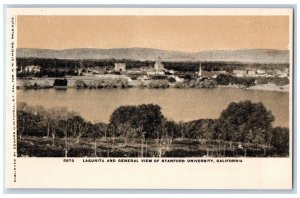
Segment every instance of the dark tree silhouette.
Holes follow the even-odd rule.
[[[116,133],[113,135],[120,135],[124,131],[119,129],[118,126],[122,125],[125,126],[129,126],[134,129],[139,134],[135,135],[140,138],[145,132],[145,138],[157,138],[161,136],[158,133],[163,116],[160,110],[160,106],[151,104],[146,104],[148,105],[142,104],[144,105],[132,106],[122,106],[116,109],[112,114],[110,118],[110,126],[111,130],[109,131],[113,131]]]
[[[288,156],[289,152],[289,130],[286,128],[281,127],[277,127],[272,130],[272,134],[270,140],[271,146],[273,146],[277,154],[285,156]]]
[[[274,117],[271,112],[266,109],[266,108],[261,102],[257,103],[253,103],[249,101],[243,101],[238,103],[234,102],[230,103],[227,109],[222,112],[220,117],[217,121],[215,127],[215,138],[230,141],[244,142],[259,143],[266,143],[270,134],[270,130],[272,127],[272,122],[274,121]]]

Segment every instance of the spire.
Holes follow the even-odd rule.
[[[157,70],[163,70],[164,69],[160,56],[159,56],[155,63],[154,68]]]
[[[202,75],[202,64],[200,62],[198,75],[200,78]]]

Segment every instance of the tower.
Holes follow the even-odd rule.
[[[156,71],[160,71],[164,70],[164,66],[163,65],[160,56],[156,61],[154,67],[154,68]]]
[[[202,77],[202,64],[200,62],[198,75],[200,77]]]

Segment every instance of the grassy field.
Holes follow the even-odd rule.
[[[145,157],[246,157],[276,157],[271,147],[268,147],[264,145],[244,144],[242,145],[235,142],[228,142],[212,140],[208,141],[204,140],[178,139],[173,140],[172,143],[159,143],[155,140],[151,140],[143,142],[139,141],[126,141],[122,138],[118,138],[114,139],[110,138],[104,139],[97,139],[95,148],[95,141],[90,138],[82,138],[78,144],[76,138],[68,138],[67,157]],[[65,138],[56,138],[53,146],[52,138],[42,137],[24,136],[22,140],[18,140],[17,151],[18,149],[18,157],[65,157]]]

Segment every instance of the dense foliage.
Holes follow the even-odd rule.
[[[217,141],[230,142],[230,149],[233,144],[242,143],[253,145],[264,145],[263,148],[272,148],[273,155],[280,156],[287,156],[289,152],[289,129],[281,127],[272,128],[272,124],[274,117],[270,111],[261,103],[253,103],[249,101],[243,101],[238,103],[233,102],[223,111],[218,119],[202,119],[186,122],[176,122],[167,119],[162,115],[160,106],[152,104],[145,104],[134,106],[122,106],[118,108],[112,113],[108,124],[102,123],[92,123],[84,119],[75,112],[71,112],[64,108],[57,107],[46,109],[41,106],[31,106],[24,103],[18,103],[17,114],[17,129],[19,141],[22,141],[23,136],[43,137],[44,136],[52,139],[52,147],[58,144],[59,138],[64,138],[65,142],[65,156],[70,150],[68,147],[68,138],[75,138],[78,144],[82,138],[90,138],[94,139],[96,149],[96,140],[103,137],[118,138],[123,138],[125,142],[129,141],[139,142],[143,140],[162,142],[176,142],[178,138],[198,142]]]
[[[118,60],[114,59],[90,60],[80,60],[58,59],[27,58],[17,58],[17,64],[19,68],[23,68],[30,65],[37,65],[41,66],[41,71],[37,73],[17,73],[18,77],[25,77],[31,75],[38,77],[46,76],[53,77],[62,77],[66,75],[77,75],[77,68],[87,68],[100,67],[104,69],[113,69],[115,62],[121,62],[126,63],[126,68],[129,69],[140,68],[144,67],[148,68],[153,67],[155,62],[153,61],[125,60],[127,59]],[[262,69],[278,69],[289,68],[288,64],[263,64],[231,62],[203,62],[202,60],[201,64],[203,70],[208,71],[224,71],[231,72],[237,69],[253,68]],[[174,70],[180,72],[191,72],[193,73],[198,71],[200,62],[198,61],[184,61],[180,62],[170,61],[164,61],[163,63],[165,68],[170,70]]]
[[[67,86],[68,82],[68,80],[66,79],[55,79],[54,82],[53,86]]]
[[[252,77],[242,77],[244,78],[237,77],[230,75],[221,74],[217,76],[216,80],[217,84],[222,85],[236,84],[241,85],[248,86],[246,87],[252,86],[256,83],[255,82],[256,79]]]

